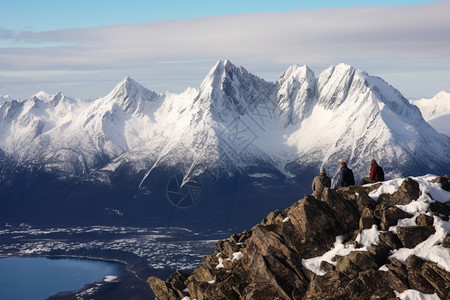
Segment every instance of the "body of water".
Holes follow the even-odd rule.
[[[17,300],[42,300],[59,292],[66,291],[72,291],[80,289],[86,284],[103,280],[105,276],[118,276],[123,273],[123,265],[119,263],[97,260],[70,258],[60,258],[52,259],[43,257],[33,258],[8,257],[10,258],[0,258],[0,299]]]

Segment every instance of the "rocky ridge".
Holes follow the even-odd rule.
[[[405,292],[435,294],[441,299],[450,299],[450,271],[448,263],[450,256],[450,227],[448,222],[450,213],[450,182],[448,176],[440,177],[430,175],[419,178],[410,178],[365,186],[354,186],[335,189],[325,189],[320,199],[308,195],[283,211],[273,211],[262,222],[251,229],[218,242],[214,254],[204,257],[203,262],[190,274],[179,271],[171,275],[165,282],[153,276],[147,281],[158,299],[378,299],[395,299]],[[441,259],[429,259],[424,251],[436,252]],[[431,190],[424,185],[437,187],[438,193]],[[394,191],[386,188],[397,184]]]

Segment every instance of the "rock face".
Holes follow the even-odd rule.
[[[154,277],[148,278],[148,283],[158,299],[182,299],[187,296],[191,299],[203,300],[208,299],[396,299],[396,292],[413,289],[425,294],[436,294],[442,299],[449,299],[450,289],[450,273],[431,261],[427,261],[412,254],[403,262],[390,256],[394,250],[402,248],[413,248],[435,233],[434,220],[445,219],[446,202],[429,209],[425,213],[413,216],[400,209],[395,205],[404,205],[418,199],[421,194],[418,183],[410,178],[404,180],[396,192],[381,194],[376,202],[368,194],[381,185],[357,186],[325,190],[320,200],[308,195],[283,211],[274,211],[250,230],[230,236],[227,240],[217,242],[214,254],[203,258],[203,262],[190,274],[176,272],[165,281]],[[306,267],[304,260],[322,255],[337,245],[337,236],[341,237],[345,245],[353,245],[355,250],[343,255],[334,255],[331,263],[323,260],[320,264],[320,275]],[[377,242],[362,248],[360,234],[364,230],[375,226],[380,229]],[[398,219],[411,218],[415,223],[389,230],[390,226],[396,226]],[[449,232],[438,244],[444,252],[449,252]],[[435,180],[445,188],[449,178],[441,177]]]

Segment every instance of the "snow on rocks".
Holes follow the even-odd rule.
[[[441,300],[441,299],[436,293],[432,294],[425,294],[418,291],[409,289],[410,290],[406,290],[401,293],[397,291],[395,291],[396,296],[400,299],[403,300]]]
[[[336,241],[333,248],[321,256],[316,257],[308,259],[302,259],[302,265],[307,269],[318,275],[325,275],[326,273],[325,271],[320,269],[320,264],[324,261],[329,263],[335,266],[336,262],[331,260],[337,255],[344,256],[348,254],[356,248],[352,245],[343,245],[343,236],[337,236]]]
[[[118,278],[117,276],[113,276],[109,275],[110,276],[105,276],[104,279],[105,282],[116,282]]]
[[[433,216],[427,211],[429,204],[435,202],[445,203],[450,201],[450,192],[442,189],[441,184],[431,181],[438,176],[429,174],[424,176],[410,178],[419,183],[421,194],[418,199],[412,201],[406,205],[396,205],[402,210],[413,215],[412,218],[399,219],[397,225],[389,227],[389,231],[397,234],[397,229],[401,227],[416,226],[416,219],[420,214],[425,214],[434,218],[433,225],[436,231],[430,237],[413,248],[404,248],[393,250],[389,258],[394,258],[405,264],[407,259],[410,255],[414,255],[426,260],[434,262],[440,267],[450,272],[450,249],[442,247],[441,244],[446,236],[450,233],[450,223],[441,219],[439,216]],[[379,230],[375,224],[371,229],[364,230],[357,236],[355,240],[361,247],[355,248],[352,244],[344,246],[342,236],[336,237],[336,242],[333,248],[321,256],[308,259],[302,261],[303,266],[313,272],[319,275],[323,275],[326,273],[319,268],[322,261],[335,265],[337,264],[331,260],[337,255],[344,256],[353,251],[369,250],[370,246],[379,244]],[[404,180],[399,178],[381,183],[381,186],[369,193],[369,196],[376,201],[381,194],[392,194],[399,189]]]
[[[307,269],[318,275],[324,275],[326,272],[320,269],[320,265],[323,261],[327,262],[332,265],[336,266],[336,261],[332,260],[337,256],[345,256],[354,251],[368,251],[371,244],[378,244],[379,240],[378,236],[379,232],[377,226],[373,225],[371,229],[364,230],[357,236],[355,240],[361,247],[356,247],[352,244],[343,244],[344,239],[343,236],[337,236],[336,241],[333,248],[321,256],[316,257],[302,260],[302,265]]]
[[[238,251],[240,252],[234,252],[233,255],[232,261],[237,260],[241,260],[243,256],[244,256],[242,252]]]
[[[404,297],[425,297],[434,293],[441,298],[447,294],[447,285],[450,242],[447,205],[440,203],[447,201],[448,192],[442,191],[442,187],[448,188],[448,177],[425,176],[395,180],[365,186],[356,186],[334,189],[325,189],[320,200],[308,195],[282,211],[273,211],[259,224],[255,225],[251,230],[230,236],[227,240],[216,242],[216,254],[203,258],[203,264],[196,268],[191,275],[174,274],[166,282],[153,278],[148,281],[154,291],[167,291],[177,294],[179,281],[187,286],[191,297],[210,298],[214,295],[227,295],[230,291],[234,294],[224,298],[243,298],[247,295],[263,295],[273,298],[312,298],[352,299],[355,294],[361,299],[377,298],[384,299],[395,298],[395,291],[403,293]],[[215,278],[217,284],[204,284]],[[367,223],[360,223],[364,212]],[[405,212],[395,205],[400,205],[411,213]],[[243,256],[238,260],[234,259],[240,252]],[[405,293],[406,290],[417,290],[420,294],[413,291]],[[283,222],[288,216],[290,221]],[[370,193],[377,201],[370,198]]]

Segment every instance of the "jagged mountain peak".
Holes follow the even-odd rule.
[[[160,98],[158,94],[153,91],[149,90],[128,76],[126,76],[122,81],[118,83],[115,88],[104,98],[110,101],[117,102],[125,112],[139,112],[140,103],[143,101],[154,101]]]
[[[316,79],[313,71],[305,65],[301,66],[297,64],[290,67],[278,77],[277,82],[278,89],[277,94],[277,103],[280,110],[280,116],[283,120],[284,126],[286,127],[291,124],[296,124],[306,116],[311,110],[316,102],[317,94],[316,92],[317,88]]]
[[[413,101],[412,103],[418,106],[421,110],[423,115],[426,120],[439,116],[442,114],[447,114],[450,110],[450,93],[444,92],[446,91],[441,91],[434,96],[430,99],[422,98],[423,99]]]
[[[147,89],[134,80],[128,76],[127,75],[124,79],[117,84],[109,95],[112,98],[119,98],[125,96],[126,96],[130,93],[141,90],[147,90]]]
[[[32,96],[32,98],[36,98],[42,101],[48,102],[56,95],[52,95],[47,93],[43,91],[40,91]]]
[[[202,83],[200,89],[208,89],[208,87],[217,87],[221,88],[221,86],[226,79],[227,78],[233,78],[236,76],[244,76],[248,73],[246,69],[241,66],[237,66],[232,63],[227,59],[223,60],[220,60],[214,65],[205,78]]]
[[[225,120],[230,117],[235,117],[238,115],[243,115],[254,110],[256,106],[263,102],[273,101],[272,99],[275,93],[276,85],[266,81],[250,73],[243,67],[234,65],[228,60],[221,60],[215,64],[202,83],[198,95],[195,100],[194,103],[203,107],[220,120]]]
[[[313,71],[306,65],[303,65],[295,64],[291,66],[285,71],[279,75],[277,81],[282,81],[288,78],[302,78],[306,76],[315,76]]]
[[[335,66],[331,66],[320,74],[317,81],[319,96],[318,103],[326,109],[330,110],[341,109],[346,110],[350,107],[358,107],[370,101],[377,110],[381,110],[385,106],[389,107],[394,113],[404,118],[418,118],[418,110],[410,104],[408,100],[396,89],[381,78],[373,76],[350,65],[342,63]]]
[[[446,91],[441,91],[432,98],[428,99],[423,98],[423,99],[412,101],[410,102],[419,108],[425,120],[439,132],[444,134],[450,136],[450,93],[444,92]]]

